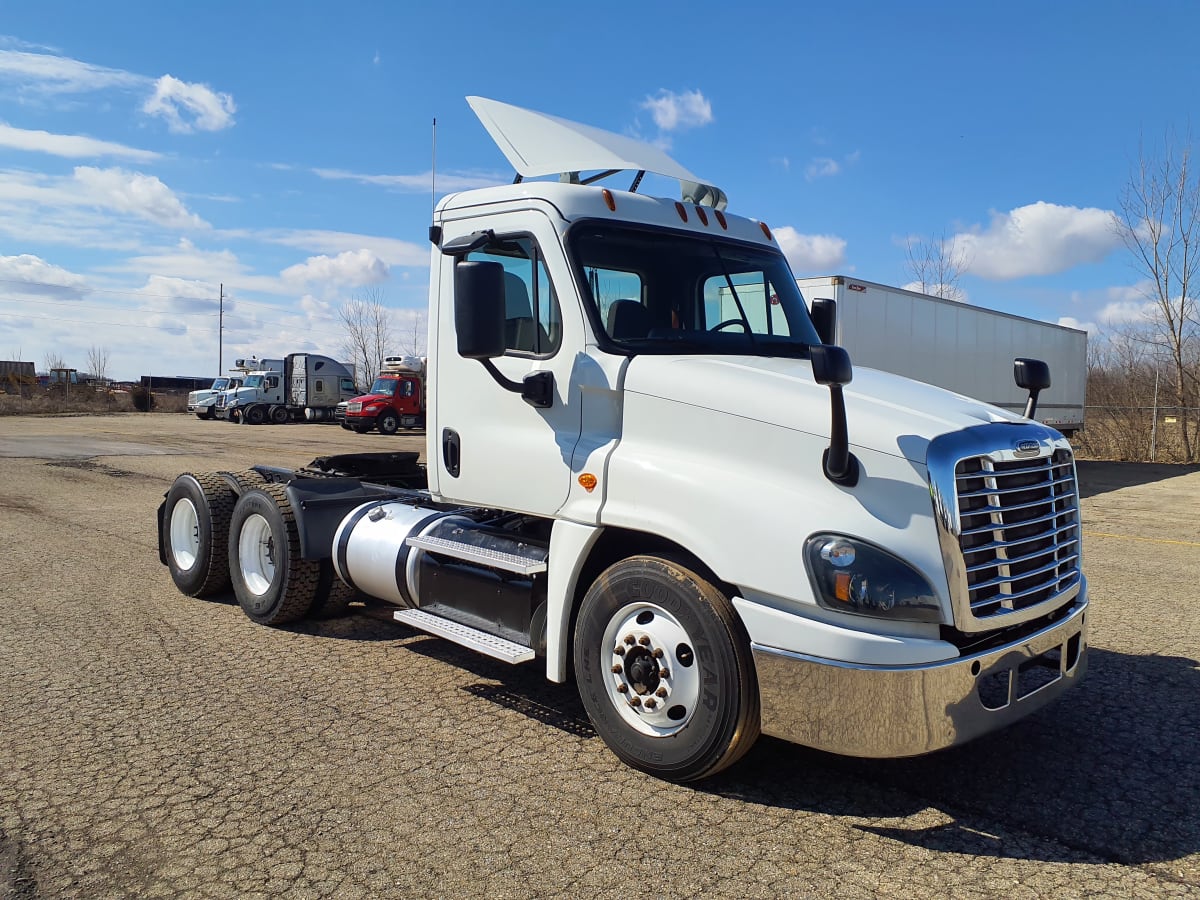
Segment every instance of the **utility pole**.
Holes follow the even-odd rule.
[[[220,283],[219,292],[219,339],[218,368],[216,372],[216,377],[220,377],[224,370],[223,367],[223,283]]]

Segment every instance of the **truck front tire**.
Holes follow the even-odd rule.
[[[385,435],[395,435],[399,428],[399,419],[397,415],[394,411],[385,411],[377,417],[376,423],[379,433]]]
[[[243,493],[234,507],[228,533],[229,570],[234,592],[244,612],[253,621],[267,625],[281,625],[304,618],[313,608],[321,583],[321,567],[319,561],[302,559],[297,524],[283,484],[263,484]]]
[[[625,763],[660,778],[681,783],[711,776],[740,759],[758,737],[760,726],[759,694],[748,637],[725,594],[687,564],[663,557],[639,556],[623,560],[606,569],[591,586],[581,605],[575,631],[574,652],[576,681],[589,718],[610,749]]]
[[[243,419],[245,424],[254,425],[261,425],[266,421],[267,415],[266,409],[262,405],[249,406],[244,412]]]
[[[180,591],[189,596],[204,597],[226,590],[229,586],[227,559],[228,532],[235,499],[235,493],[219,475],[212,473],[193,474],[186,473],[177,477],[166,495],[163,524],[164,555],[173,580]]]

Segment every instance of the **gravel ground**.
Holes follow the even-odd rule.
[[[178,415],[0,419],[0,795],[0,897],[404,897],[489,896],[969,897],[1200,896],[1200,613],[1188,586],[1200,582],[1200,469],[1081,462],[1086,566],[1093,596],[1090,673],[1078,691],[1005,732],[925,758],[896,761],[847,760],[764,738],[737,767],[697,787],[657,782],[619,764],[594,734],[570,685],[549,685],[534,667],[511,668],[399,626],[360,614],[281,630],[256,626],[228,599],[197,601],[180,595],[157,559],[153,511],[176,473],[244,468],[259,461],[291,466],[337,451],[424,448],[421,436],[358,436],[329,425],[247,427]]]

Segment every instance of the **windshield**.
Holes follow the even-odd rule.
[[[584,222],[571,229],[567,240],[576,265],[582,273],[595,319],[612,341],[628,351],[660,353],[711,353],[774,356],[805,356],[809,345],[820,343],[799,290],[781,253],[771,249],[702,236],[619,224]]]
[[[229,379],[225,378],[216,378],[212,385],[211,390],[218,391],[224,390],[228,387]]]
[[[393,396],[397,382],[393,379],[377,378],[370,389],[370,393],[375,394],[379,394],[389,396]]]
[[[251,388],[257,388],[262,386],[263,382],[263,375],[250,375],[245,378],[244,386]]]

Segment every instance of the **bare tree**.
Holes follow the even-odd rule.
[[[938,238],[912,238],[906,244],[906,267],[913,286],[920,292],[943,298],[958,300],[963,296],[958,284],[969,263],[967,253],[943,232]]]
[[[399,342],[399,349],[404,354],[413,356],[422,357],[426,355],[427,334],[427,313],[423,310],[414,310],[410,315],[402,328],[402,332]]]
[[[1197,330],[1196,279],[1200,269],[1200,180],[1190,166],[1191,146],[1190,138],[1179,147],[1173,134],[1168,132],[1160,149],[1149,152],[1141,145],[1137,164],[1121,194],[1119,208],[1113,215],[1113,227],[1131,254],[1133,268],[1147,283],[1145,295],[1154,312],[1156,342],[1169,357],[1169,395],[1179,411],[1185,463],[1195,460],[1190,424],[1190,412],[1196,401],[1196,372],[1193,360],[1196,355]]]
[[[48,373],[55,369],[62,369],[67,368],[64,358],[59,353],[51,351],[47,351],[43,360],[45,368]]]
[[[391,312],[383,303],[381,290],[369,289],[359,296],[343,302],[338,311],[339,318],[345,330],[343,352],[355,366],[357,379],[365,386],[369,386],[382,368],[384,359],[389,354],[393,339],[392,332]]]
[[[94,378],[97,389],[105,389],[107,385],[107,370],[109,362],[109,350],[102,346],[92,345],[88,352],[88,364],[89,372]]]

